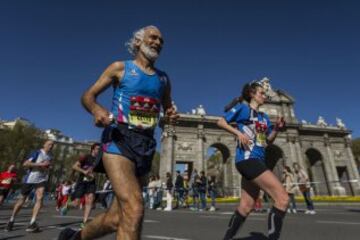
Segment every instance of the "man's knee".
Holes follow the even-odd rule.
[[[21,195],[17,202],[15,202],[19,205],[23,205],[25,203],[27,196]]]
[[[120,221],[120,217],[118,212],[109,212],[105,215],[104,220],[104,225],[109,227],[113,232],[117,231]]]
[[[92,204],[95,198],[93,194],[90,194],[86,196],[85,201],[86,204]]]
[[[40,194],[36,196],[36,202],[42,202],[44,198],[44,195]]]
[[[144,208],[143,204],[141,200],[135,200],[131,202],[127,202],[127,203],[123,205],[122,211],[124,218],[123,222],[124,221],[128,223],[128,224],[135,227],[136,226],[140,223],[143,217],[144,213]]]

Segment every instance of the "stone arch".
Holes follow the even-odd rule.
[[[282,149],[278,146],[274,144],[270,144],[272,145],[267,146],[265,150],[265,160],[266,164],[269,168],[273,170],[274,173],[281,181],[283,169],[285,163],[284,162],[284,154]]]
[[[307,170],[311,182],[315,182],[315,184],[312,184],[314,191],[316,195],[330,195],[330,191],[327,179],[325,170],[323,154],[318,150],[314,148],[310,148],[305,151]]]
[[[206,163],[206,170],[208,175],[212,175],[216,177],[219,194],[221,196],[228,195],[232,195],[232,185],[233,178],[232,174],[231,167],[233,163],[230,159],[231,153],[230,149],[223,143],[219,142],[215,142],[207,146]],[[208,154],[210,150],[211,154],[209,156]]]

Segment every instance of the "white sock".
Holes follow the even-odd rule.
[[[10,221],[10,222],[14,222],[15,217],[13,216],[11,216]]]
[[[30,224],[32,224],[36,221],[36,217],[32,217],[31,222],[30,220]]]

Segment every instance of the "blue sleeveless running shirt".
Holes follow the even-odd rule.
[[[251,108],[248,104],[244,103],[239,103],[227,112],[223,116],[225,120],[229,123],[236,122],[238,128],[241,132],[249,137],[251,144],[249,145],[249,149],[245,149],[238,143],[236,150],[235,162],[251,159],[265,160],[265,149],[267,145],[267,136],[272,132],[273,126],[267,114],[262,112],[258,112]]]
[[[154,129],[157,125],[161,108],[161,101],[168,78],[165,73],[156,69],[155,73],[151,75],[144,72],[132,61],[124,61],[125,67],[124,75],[118,86],[114,87],[114,91],[112,103],[112,109],[111,111],[114,116],[115,123],[128,124],[129,128],[150,129]]]

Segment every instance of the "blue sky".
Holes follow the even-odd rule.
[[[124,46],[133,31],[143,26],[152,24],[158,26],[164,35],[165,44],[157,66],[167,72],[172,79],[173,97],[180,111],[187,112],[202,103],[209,114],[216,115],[221,114],[224,105],[240,92],[241,87],[245,82],[266,76],[270,78],[273,88],[285,90],[296,99],[295,112],[297,117],[314,123],[321,114],[330,124],[335,124],[335,117],[342,118],[347,127],[353,130],[353,137],[360,137],[360,117],[358,106],[360,83],[358,79],[360,72],[360,26],[359,3],[351,1],[195,1],[23,1],[12,0],[0,2],[0,119],[12,119],[21,116],[30,120],[42,129],[55,128],[78,140],[99,139],[100,130],[92,126],[92,119],[80,105],[80,96],[98,77],[107,66],[114,61],[131,58]],[[110,107],[111,89],[99,98],[105,106]]]

